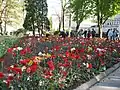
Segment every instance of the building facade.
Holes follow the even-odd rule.
[[[111,30],[116,29],[120,32],[120,14],[117,15],[113,18],[108,19],[108,20],[103,24],[102,29],[105,34],[108,30],[109,29],[113,29]],[[91,26],[90,29],[90,30],[94,29],[96,32],[97,33],[98,33],[98,29],[97,25],[93,25],[95,26]]]
[[[120,25],[120,14],[117,15],[113,18],[109,19],[105,22],[103,26],[103,30],[106,32],[108,29],[112,29],[113,30],[115,28],[120,31],[119,29]]]

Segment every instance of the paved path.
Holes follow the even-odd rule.
[[[109,75],[98,83],[94,85],[94,86],[89,89],[90,90],[120,90],[120,66],[118,69]]]

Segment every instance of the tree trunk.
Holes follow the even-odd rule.
[[[101,15],[99,4],[99,0],[97,0],[97,16],[98,26],[98,30],[99,38],[102,38],[102,19],[100,13]]]
[[[6,26],[6,20],[5,22],[4,31],[4,35],[6,35],[6,28],[7,24]]]
[[[44,27],[42,22],[41,34],[41,37],[43,35],[43,31]]]
[[[70,12],[69,19],[69,37],[70,37],[71,25],[71,14]]]
[[[80,24],[79,20],[78,19],[78,9],[76,15],[77,13],[77,18],[76,25],[77,23],[76,27],[76,31],[78,31]]]
[[[33,31],[33,36],[35,36],[35,30],[34,21],[33,23],[33,29],[32,27]]]
[[[63,23],[63,32],[64,30],[64,8],[63,11],[63,16],[62,14],[63,18],[62,16],[63,21],[62,19]]]
[[[40,37],[40,28],[38,28],[38,31]]]
[[[40,35],[40,26],[38,20],[37,22],[37,26],[39,37]]]
[[[33,36],[35,36],[35,30],[33,30]]]
[[[69,30],[71,27],[71,13],[69,16]]]
[[[1,30],[0,34],[2,35],[3,34],[2,23],[1,21],[0,26],[0,32]]]
[[[43,29],[41,29],[41,37],[43,34]]]
[[[76,29],[76,31],[78,31],[80,24],[80,22],[77,22]]]
[[[59,21],[59,31],[60,33],[61,25],[61,21]]]
[[[102,24],[100,24],[98,25],[99,37],[102,38]]]

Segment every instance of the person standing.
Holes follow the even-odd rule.
[[[110,29],[108,33],[108,38],[109,40],[113,40],[113,31]]]
[[[94,38],[96,34],[95,30],[93,28],[92,30],[92,38]]]
[[[114,28],[113,35],[113,40],[116,40],[117,34],[116,28],[115,30]]]
[[[110,30],[109,28],[106,33],[107,41],[109,39],[108,34]]]
[[[81,29],[78,33],[78,37],[82,37],[83,31],[83,29]]]
[[[91,32],[92,31],[88,30],[88,38],[90,38],[91,34]]]
[[[116,30],[116,34],[117,32],[116,36],[116,40],[119,40],[120,34],[118,30]]]
[[[87,39],[87,30],[85,30],[83,34],[85,39],[86,37]]]

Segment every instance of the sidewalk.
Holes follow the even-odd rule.
[[[90,90],[120,90],[120,66],[118,69],[109,75],[98,83],[94,85],[94,86],[89,89]]]

